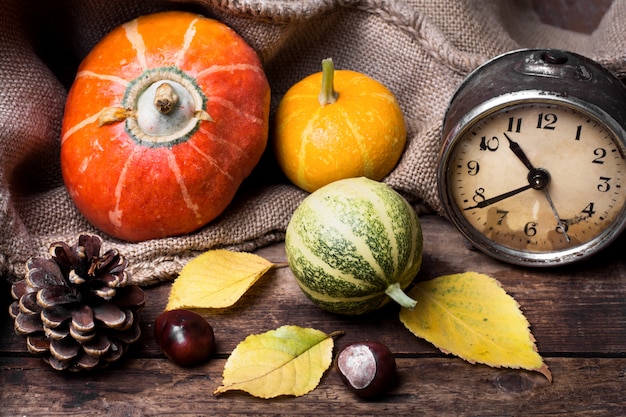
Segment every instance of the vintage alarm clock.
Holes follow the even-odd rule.
[[[586,259],[607,246],[625,229],[626,220],[626,88],[622,82],[596,62],[577,54],[560,50],[531,49],[514,51],[494,58],[471,73],[454,94],[445,115],[442,133],[443,139],[438,168],[438,191],[447,216],[472,246],[495,258],[514,264],[529,266],[555,266]]]

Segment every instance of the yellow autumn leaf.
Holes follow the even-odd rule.
[[[503,290],[498,281],[486,275],[473,272],[442,276],[418,284],[407,294],[418,302],[415,310],[401,309],[400,320],[413,334],[430,342],[444,352],[453,354],[471,363],[480,363],[495,367],[520,368],[540,372],[551,382],[552,375],[537,351],[534,338],[530,331],[528,322],[514,299]]]
[[[165,310],[181,309],[220,308],[229,307],[236,303],[247,290],[274,265],[270,262],[255,254],[218,249],[208,251],[189,261],[182,269],[173,284],[171,290]]]
[[[301,396],[316,388],[325,372],[331,364],[334,342],[332,336],[314,329],[288,325],[262,334],[250,335],[237,346],[228,358],[224,368],[222,385],[215,390],[215,395],[234,390],[244,391],[254,396],[267,399],[283,395]]]

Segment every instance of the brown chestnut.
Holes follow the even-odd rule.
[[[214,336],[213,330],[209,323],[200,315],[189,310],[179,309],[166,311],[160,314],[155,321],[154,334],[155,340],[166,356],[176,364],[186,367],[198,365],[208,360],[215,349]]]
[[[369,398],[378,396],[389,390],[395,381],[396,371],[396,364],[394,356],[387,346],[382,343],[373,341],[362,341],[348,344],[338,353],[335,363],[335,368],[345,385],[358,396],[362,398]]]

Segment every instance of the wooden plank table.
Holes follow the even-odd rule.
[[[475,365],[442,353],[428,343],[412,335],[398,320],[398,306],[390,305],[377,312],[361,317],[343,317],[321,311],[304,297],[288,268],[275,269],[265,276],[230,310],[202,312],[213,325],[218,346],[217,355],[208,364],[188,369],[178,367],[165,358],[153,340],[153,322],[164,307],[171,284],[163,284],[146,289],[147,301],[142,316],[142,338],[121,361],[104,370],[85,374],[61,374],[26,352],[24,339],[14,334],[8,313],[7,284],[3,286],[0,319],[0,416],[126,416],[295,415],[476,415],[487,416],[520,415],[615,416],[626,414],[626,234],[592,261],[553,269],[531,269],[507,265],[468,249],[458,234],[445,220],[433,214],[421,217],[425,239],[425,254],[418,280],[427,280],[440,275],[471,270],[492,275],[517,300],[530,323],[539,350],[555,378],[551,384],[540,373]],[[249,334],[265,332],[286,324],[312,327],[327,333],[342,329],[346,334],[336,341],[336,348],[359,339],[374,339],[386,343],[397,357],[399,381],[384,398],[376,401],[360,400],[347,391],[334,371],[330,369],[313,392],[298,398],[286,397],[263,401],[242,392],[232,392],[216,397],[211,393],[221,384],[223,367],[230,351]],[[277,244],[258,250],[259,254],[274,262],[285,261],[284,245]]]

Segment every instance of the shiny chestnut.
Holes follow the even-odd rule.
[[[179,309],[166,311],[160,314],[155,321],[154,334],[155,340],[166,356],[175,363],[181,366],[188,367],[198,365],[207,361],[213,353],[215,349],[214,333],[212,327],[203,317],[196,313],[189,310]]]

